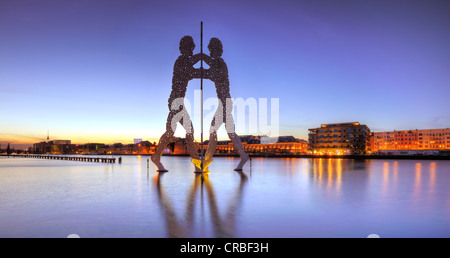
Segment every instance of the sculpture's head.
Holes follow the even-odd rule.
[[[222,56],[223,50],[223,46],[221,42],[218,38],[211,38],[210,42],[209,43],[208,48],[210,52],[210,56],[213,58],[219,58]]]
[[[193,51],[195,47],[195,45],[192,37],[190,36],[184,36],[180,41],[179,49],[180,49],[181,54],[185,55],[189,55],[189,56],[193,55]]]

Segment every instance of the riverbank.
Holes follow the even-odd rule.
[[[378,159],[401,160],[450,160],[450,156],[436,155],[310,155],[302,154],[304,155],[290,154],[248,154],[252,158],[304,158],[313,159],[322,158],[326,159],[330,158],[335,159],[355,159],[359,160],[370,159]],[[84,154],[81,156],[147,156],[150,158],[151,154],[115,154],[111,155],[101,154]],[[217,154],[213,157],[239,157],[238,154]],[[39,154],[37,155],[50,156],[70,156],[75,154],[61,154],[57,155],[47,154]],[[163,156],[190,156],[187,154],[163,154]],[[25,156],[27,155],[9,155],[11,157],[18,157]],[[4,154],[0,154],[0,156],[9,156]]]
[[[384,159],[415,160],[450,160],[450,156],[430,155],[319,155],[297,154],[248,154],[252,158],[306,158],[313,159],[322,158],[345,159],[356,159],[360,160],[369,159]],[[213,157],[239,157],[239,154],[217,154]],[[190,155],[184,154],[166,154],[163,156],[188,156]]]
[[[313,159],[322,158],[345,159],[357,159],[361,160],[368,159],[392,159],[415,160],[450,160],[450,156],[426,155],[295,155],[293,154],[279,155],[251,154],[250,157],[265,158],[308,158]],[[240,157],[236,154],[221,154],[219,155],[215,155],[215,157]]]

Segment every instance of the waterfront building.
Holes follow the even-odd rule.
[[[33,144],[33,152],[37,154],[44,154],[51,153],[51,146],[46,142],[39,142],[41,143],[37,143]]]
[[[306,154],[308,149],[308,142],[304,140],[296,138],[292,136],[281,136],[276,139],[276,142],[270,144],[270,140],[267,142],[264,141],[264,138],[254,139],[248,142],[244,142],[243,146],[247,153],[254,154],[260,153],[265,154]]]
[[[52,140],[54,141],[50,141],[49,143],[51,147],[51,154],[75,154],[77,150],[76,145],[72,145],[71,140]]]
[[[187,143],[185,138],[176,138],[172,144],[170,145],[173,147],[172,154],[181,155],[187,155],[189,154],[187,146]]]
[[[71,140],[52,140],[54,141],[42,142],[33,144],[32,152],[38,154],[74,154],[76,153],[78,148],[73,143],[72,145]]]
[[[107,148],[109,147],[102,143],[90,143],[80,146],[82,150],[82,153],[79,154],[107,154]]]
[[[350,122],[348,123],[322,124],[320,128],[313,128],[309,129],[309,141],[310,153],[322,155],[324,154],[335,155],[364,154],[371,153],[371,146],[370,141],[371,133],[369,127],[358,122]]]
[[[156,144],[154,142],[153,144],[148,141],[140,141],[137,145],[137,154],[152,154],[154,153],[156,148]]]
[[[434,129],[422,130],[418,130],[418,147],[419,149],[442,150],[450,150],[450,128],[445,128],[447,129]]]
[[[69,145],[71,144],[71,140],[53,140],[52,143],[54,145]]]
[[[375,132],[373,138],[374,136],[374,152],[389,150],[450,150],[450,128],[445,129],[436,129],[416,130],[402,131],[380,132]]]
[[[121,143],[116,143],[112,145],[108,145],[101,143],[89,143],[82,145],[76,144],[72,144],[70,140],[52,140],[54,141],[35,143],[31,149],[30,153],[41,154],[56,154],[54,155],[63,154],[107,154],[111,155],[116,154],[153,154],[155,150],[156,143],[151,143],[148,141],[141,141],[136,144],[129,144],[125,145]]]
[[[374,146],[373,151],[385,150],[409,150],[418,148],[418,130],[408,130],[406,131],[398,131],[376,132],[373,133],[374,142]]]
[[[406,150],[417,149],[418,147],[418,131],[416,130],[411,130],[407,131],[395,131],[395,141],[396,149],[402,150]]]
[[[111,145],[107,148],[107,154],[123,154],[123,150],[124,146],[122,143],[115,143]]]
[[[395,133],[394,131],[392,132],[373,132],[372,138],[373,140],[373,151],[384,150],[390,150],[395,149]]]
[[[273,155],[285,155],[292,154],[297,155],[302,154],[306,154],[308,149],[308,142],[294,137],[295,136],[281,136],[274,139],[270,139],[265,136],[256,136],[248,135],[246,136],[240,136],[241,141],[244,149],[248,154],[252,154],[256,155],[260,154]],[[215,155],[216,154],[230,154],[237,153],[232,142],[228,140],[223,141],[218,141]],[[209,141],[205,141],[203,147],[205,151],[207,147],[209,142]],[[200,143],[198,145],[199,151],[201,148]]]
[[[116,143],[112,145],[105,145],[103,148],[103,152],[106,152],[106,154],[113,154],[111,155],[118,154],[148,154],[146,153],[139,153],[139,149],[140,149],[145,152],[146,148],[146,144],[141,142],[142,143],[136,144],[128,144]]]

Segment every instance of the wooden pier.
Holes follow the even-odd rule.
[[[87,162],[106,163],[116,163],[116,158],[110,158],[92,157],[72,156],[66,156],[46,155],[18,155],[14,157],[31,158],[44,159],[53,160],[57,160],[78,161]],[[119,158],[119,163],[121,163],[121,158]]]

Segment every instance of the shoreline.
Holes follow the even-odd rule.
[[[256,155],[250,155],[249,154],[250,158],[256,157],[254,158],[296,158],[319,159],[353,159],[357,160],[374,159],[388,159],[411,160],[450,160],[450,156],[426,155],[338,155],[340,156],[334,155],[270,155],[258,154]],[[234,155],[228,154],[230,155],[216,155],[213,157],[239,157],[238,155]]]
[[[318,155],[296,154],[283,154],[279,155],[269,154],[249,154],[250,158],[296,158],[319,159],[353,159],[357,160],[376,159],[403,160],[450,160],[450,156],[436,155],[338,155]],[[9,155],[11,157],[21,157],[31,155],[64,156],[76,155],[87,156],[147,156],[149,157],[153,154],[24,154],[26,155],[19,154],[14,155]],[[239,154],[217,154],[213,157],[239,157]],[[161,156],[188,157],[190,156],[187,154],[164,154]],[[0,154],[3,157],[7,157],[8,155],[4,154]]]

